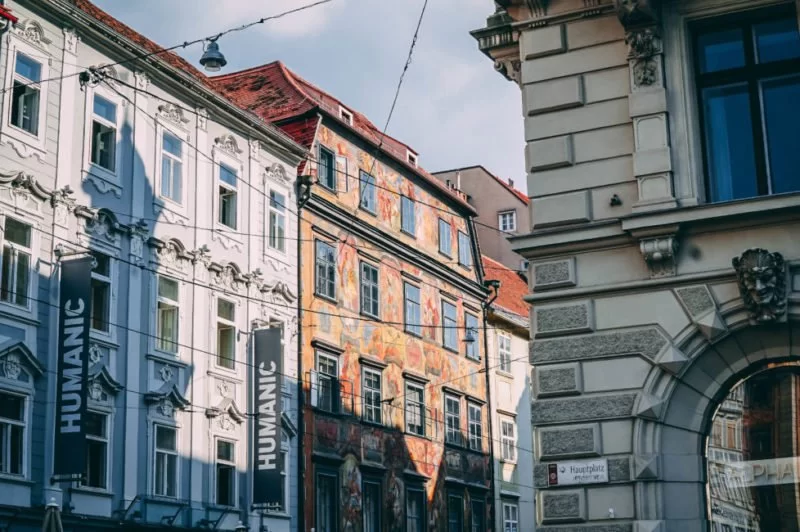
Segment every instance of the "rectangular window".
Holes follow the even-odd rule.
[[[470,503],[471,511],[470,515],[471,525],[471,532],[485,532],[485,501],[478,499],[476,496],[472,496]]]
[[[426,495],[424,489],[418,488],[406,488],[406,517],[407,525],[406,532],[423,532],[427,530],[425,518],[426,502]]]
[[[464,512],[463,503],[463,498],[458,495],[449,494],[448,497],[447,508],[448,532],[463,532],[463,516]]]
[[[500,231],[507,232],[515,232],[517,228],[516,217],[516,211],[509,211],[505,212],[498,213],[498,224]]]
[[[466,356],[475,360],[480,360],[480,339],[478,319],[477,317],[469,313],[465,313],[465,332],[466,338],[465,342],[466,348]]]
[[[224,506],[236,506],[236,469],[235,446],[233,442],[222,440],[216,440],[216,462],[215,466],[216,494],[216,504]]]
[[[41,80],[42,64],[17,51],[13,81],[11,109],[11,124],[16,127],[38,137],[40,106]]]
[[[366,421],[374,423],[381,423],[381,400],[382,376],[379,371],[368,368],[364,368],[362,373],[363,379],[362,383],[363,387],[363,416]]]
[[[449,223],[439,218],[439,252],[449,257],[452,256],[452,229]]]
[[[99,95],[95,94],[93,100],[93,111],[91,139],[91,163],[111,172],[115,172],[116,154],[117,114],[117,105]]]
[[[409,235],[416,236],[416,202],[412,199],[405,196],[401,196],[401,230]]]
[[[217,334],[217,364],[222,367],[230,369],[234,369],[235,365],[236,330],[235,319],[235,303],[222,299],[217,299],[217,324],[216,328]]]
[[[183,152],[183,141],[177,137],[168,132],[164,131],[162,137],[161,168],[161,196],[179,204],[182,202]]]
[[[445,439],[446,443],[458,445],[462,445],[462,434],[460,430],[460,398],[454,395],[444,394],[445,410]]]
[[[330,412],[339,412],[339,363],[338,358],[322,353],[317,353],[318,394],[317,406],[321,409]]]
[[[458,336],[457,313],[456,306],[446,301],[442,301],[442,331],[443,336],[442,345],[446,348],[454,351],[458,351]]]
[[[270,193],[269,226],[269,246],[273,249],[283,252],[285,251],[285,223],[286,199],[284,195],[271,189]]]
[[[108,442],[107,416],[103,414],[91,412],[86,412],[84,425],[86,433],[86,457],[85,486],[94,488],[103,489],[107,488]]]
[[[154,479],[154,494],[160,496],[173,497],[177,497],[177,462],[178,458],[177,449],[177,432],[174,428],[157,425],[155,425],[155,435],[154,466],[155,470]]]
[[[158,276],[157,327],[157,346],[159,350],[171,353],[177,353],[179,336],[179,282],[162,276]]]
[[[417,336],[422,336],[421,319],[421,304],[420,291],[419,287],[412,285],[408,283],[404,283],[405,317],[405,331]]]
[[[330,299],[336,299],[336,249],[331,245],[322,241],[316,240],[316,276],[315,285],[317,294]]]
[[[420,436],[425,436],[425,416],[424,387],[415,383],[407,382],[406,387],[405,399],[406,405],[406,432]]]
[[[381,491],[381,485],[379,481],[363,480],[363,506],[364,532],[381,532],[382,528],[381,511],[382,504]]]
[[[238,178],[237,171],[224,164],[219,164],[218,215],[218,222],[234,230],[237,228],[237,187]]]
[[[365,172],[361,171],[360,174],[360,207],[365,210],[375,215],[377,211],[376,182],[375,177]]]
[[[469,268],[472,266],[472,254],[470,246],[470,240],[468,234],[458,231],[458,261],[460,265]]]
[[[516,457],[517,440],[516,437],[516,425],[514,420],[509,418],[501,418],[500,422],[501,428],[501,456],[503,460],[510,462],[516,462]]]
[[[478,451],[482,450],[482,409],[480,405],[469,403],[468,406],[468,423],[469,445],[470,449]]]
[[[502,506],[503,518],[503,532],[519,532],[518,511],[518,507],[516,504],[503,502]]]
[[[0,300],[12,304],[24,307],[28,307],[28,296],[30,288],[31,274],[31,250],[32,226],[8,217],[6,217],[4,225],[3,240],[2,268],[0,272]]]
[[[331,151],[321,146],[319,149],[318,182],[324,187],[332,191],[336,191],[336,161],[335,154]]]
[[[705,21],[695,27],[696,77],[704,142],[708,198],[711,203],[800,190],[796,170],[800,162],[800,151],[787,139],[796,137],[797,125],[800,120],[800,108],[796,103],[800,97],[800,69],[797,61],[800,56],[800,35],[794,9],[751,12],[745,17]]]
[[[499,369],[503,372],[511,374],[511,340],[510,336],[502,335],[502,334],[498,336]]]
[[[379,273],[378,268],[362,261],[361,266],[361,312],[367,315],[378,318],[379,314],[379,307],[380,303],[379,292]]]
[[[0,473],[14,475],[23,475],[23,457],[25,450],[24,441],[25,427],[25,401],[23,397],[0,392]]]
[[[338,483],[336,475],[323,473],[318,473],[316,477],[316,532],[338,532]]]
[[[91,252],[97,264],[91,273],[91,327],[95,330],[105,332],[109,332],[112,282],[110,268],[111,258],[104,254],[97,252]]]

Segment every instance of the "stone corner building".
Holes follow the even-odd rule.
[[[536,445],[537,527],[540,531],[797,530],[797,411],[798,302],[800,245],[797,236],[800,207],[797,138],[800,113],[800,45],[797,4],[792,1],[503,0],[474,37],[500,73],[520,86],[523,100],[532,227],[513,240],[515,250],[530,260],[531,362],[536,369],[532,415]],[[549,487],[548,464],[562,461],[607,459],[607,482]]]

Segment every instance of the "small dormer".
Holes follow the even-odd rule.
[[[407,150],[407,162],[416,168],[418,165],[418,155],[415,153],[409,150]]]
[[[339,115],[340,119],[346,123],[351,126],[353,125],[353,114],[342,106],[339,106]]]

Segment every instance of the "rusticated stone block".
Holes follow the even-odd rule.
[[[612,458],[608,459],[608,474],[609,482],[614,482],[629,481],[631,478],[630,458],[626,457],[621,458]]]
[[[591,221],[591,207],[589,191],[580,191],[571,193],[533,199],[532,215],[534,227],[539,228]]]
[[[568,305],[541,307],[534,307],[534,312],[536,324],[536,337],[542,337],[576,333],[591,332],[594,328],[592,306],[591,300]]]
[[[692,317],[700,316],[712,309],[716,306],[707,285],[700,285],[676,289],[675,292],[683,305]]]
[[[656,326],[638,329],[594,334],[571,338],[538,340],[531,343],[531,364],[536,364],[589,359],[623,355],[637,354],[653,360],[668,343],[666,336]]]
[[[544,397],[580,394],[583,390],[581,369],[579,364],[567,364],[565,365],[547,366],[540,368],[535,372],[537,383],[537,397]]]
[[[572,399],[552,399],[536,401],[532,403],[532,422],[536,425],[554,423],[561,423],[587,421],[599,419],[607,419],[631,416],[636,396],[634,392],[624,394],[585,397]]]
[[[566,260],[552,261],[533,264],[533,270],[534,286],[536,290],[550,289],[554,288],[576,286],[575,265],[574,257]]]
[[[544,491],[539,494],[540,499],[538,507],[540,514],[540,520],[542,524],[565,522],[576,522],[585,521],[586,517],[585,500],[585,496],[583,490],[559,490],[557,491]]]
[[[538,430],[539,440],[539,452],[541,460],[548,460],[566,458],[572,458],[588,456],[598,456],[602,454],[599,424],[588,424],[586,425],[575,425],[564,428],[542,428]]]

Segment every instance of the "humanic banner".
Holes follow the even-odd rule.
[[[257,329],[254,333],[254,377],[255,383],[254,410],[257,414],[253,435],[254,460],[253,469],[253,504],[258,507],[274,509],[283,509],[283,456],[281,452],[282,380],[282,332],[280,328]]]

